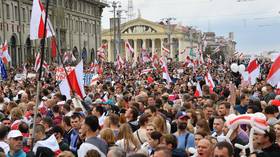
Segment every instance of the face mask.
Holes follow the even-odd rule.
[[[187,124],[184,122],[178,122],[178,129],[181,130],[185,130],[187,128]]]

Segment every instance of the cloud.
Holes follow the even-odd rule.
[[[280,46],[277,46],[280,41],[279,35],[280,17],[279,11],[280,1],[278,0],[255,0],[247,2],[237,2],[237,0],[164,0],[134,0],[134,9],[137,14],[137,9],[141,9],[141,14],[143,18],[153,21],[158,21],[165,17],[175,17],[177,23],[179,22],[184,25],[190,25],[195,26],[204,31],[214,31],[219,35],[226,35],[230,32],[234,32],[237,42],[237,48],[241,51],[248,52],[248,53],[257,51],[257,49],[262,50],[271,48],[272,49],[280,49]],[[107,8],[104,12],[102,24],[104,27],[108,27],[109,17],[113,15],[107,11],[111,10]],[[127,5],[127,0],[122,0],[122,4]],[[267,33],[262,33],[262,31]]]

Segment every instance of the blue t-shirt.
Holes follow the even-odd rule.
[[[185,134],[180,134],[178,137],[175,133],[176,138],[177,136],[178,143],[177,148],[184,149],[184,151],[187,147],[187,149],[191,147],[195,147],[195,139],[194,134],[190,133],[188,133],[189,134],[187,140],[187,144],[185,147],[186,141],[185,143],[186,135],[187,133],[184,133]]]
[[[13,157],[26,157],[26,153],[22,150],[20,150],[14,154]],[[6,157],[12,157],[10,154],[10,152],[6,154]]]
[[[235,108],[236,111],[241,114],[245,114],[247,111],[247,105],[243,106],[239,105],[236,105]]]

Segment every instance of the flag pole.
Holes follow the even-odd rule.
[[[35,110],[33,122],[33,128],[32,137],[31,148],[33,148],[35,141],[35,136],[36,132],[35,131],[36,125],[36,121],[38,113],[38,108],[40,101],[40,88],[42,81],[41,82],[42,74],[42,67],[44,59],[45,43],[47,27],[48,14],[49,4],[49,0],[45,0],[46,6],[46,13],[45,18],[44,29],[43,38],[42,38],[40,43],[41,45],[41,60],[40,64],[39,73],[37,84],[36,99]]]

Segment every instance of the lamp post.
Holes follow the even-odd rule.
[[[120,8],[121,6],[121,2],[119,1],[112,1],[111,4],[112,2],[111,6],[113,9],[113,22],[112,20],[113,24],[113,54],[114,58],[113,60],[117,59],[116,58],[117,50],[117,43],[116,39],[117,35],[116,26],[116,12],[117,8]]]
[[[173,44],[171,40],[171,36],[172,32],[171,27],[171,22],[172,20],[176,20],[177,19],[173,17],[170,17],[161,19],[162,21],[166,21],[168,28],[167,36],[168,38],[168,47],[171,53],[172,54],[173,54],[171,48],[171,44]]]

